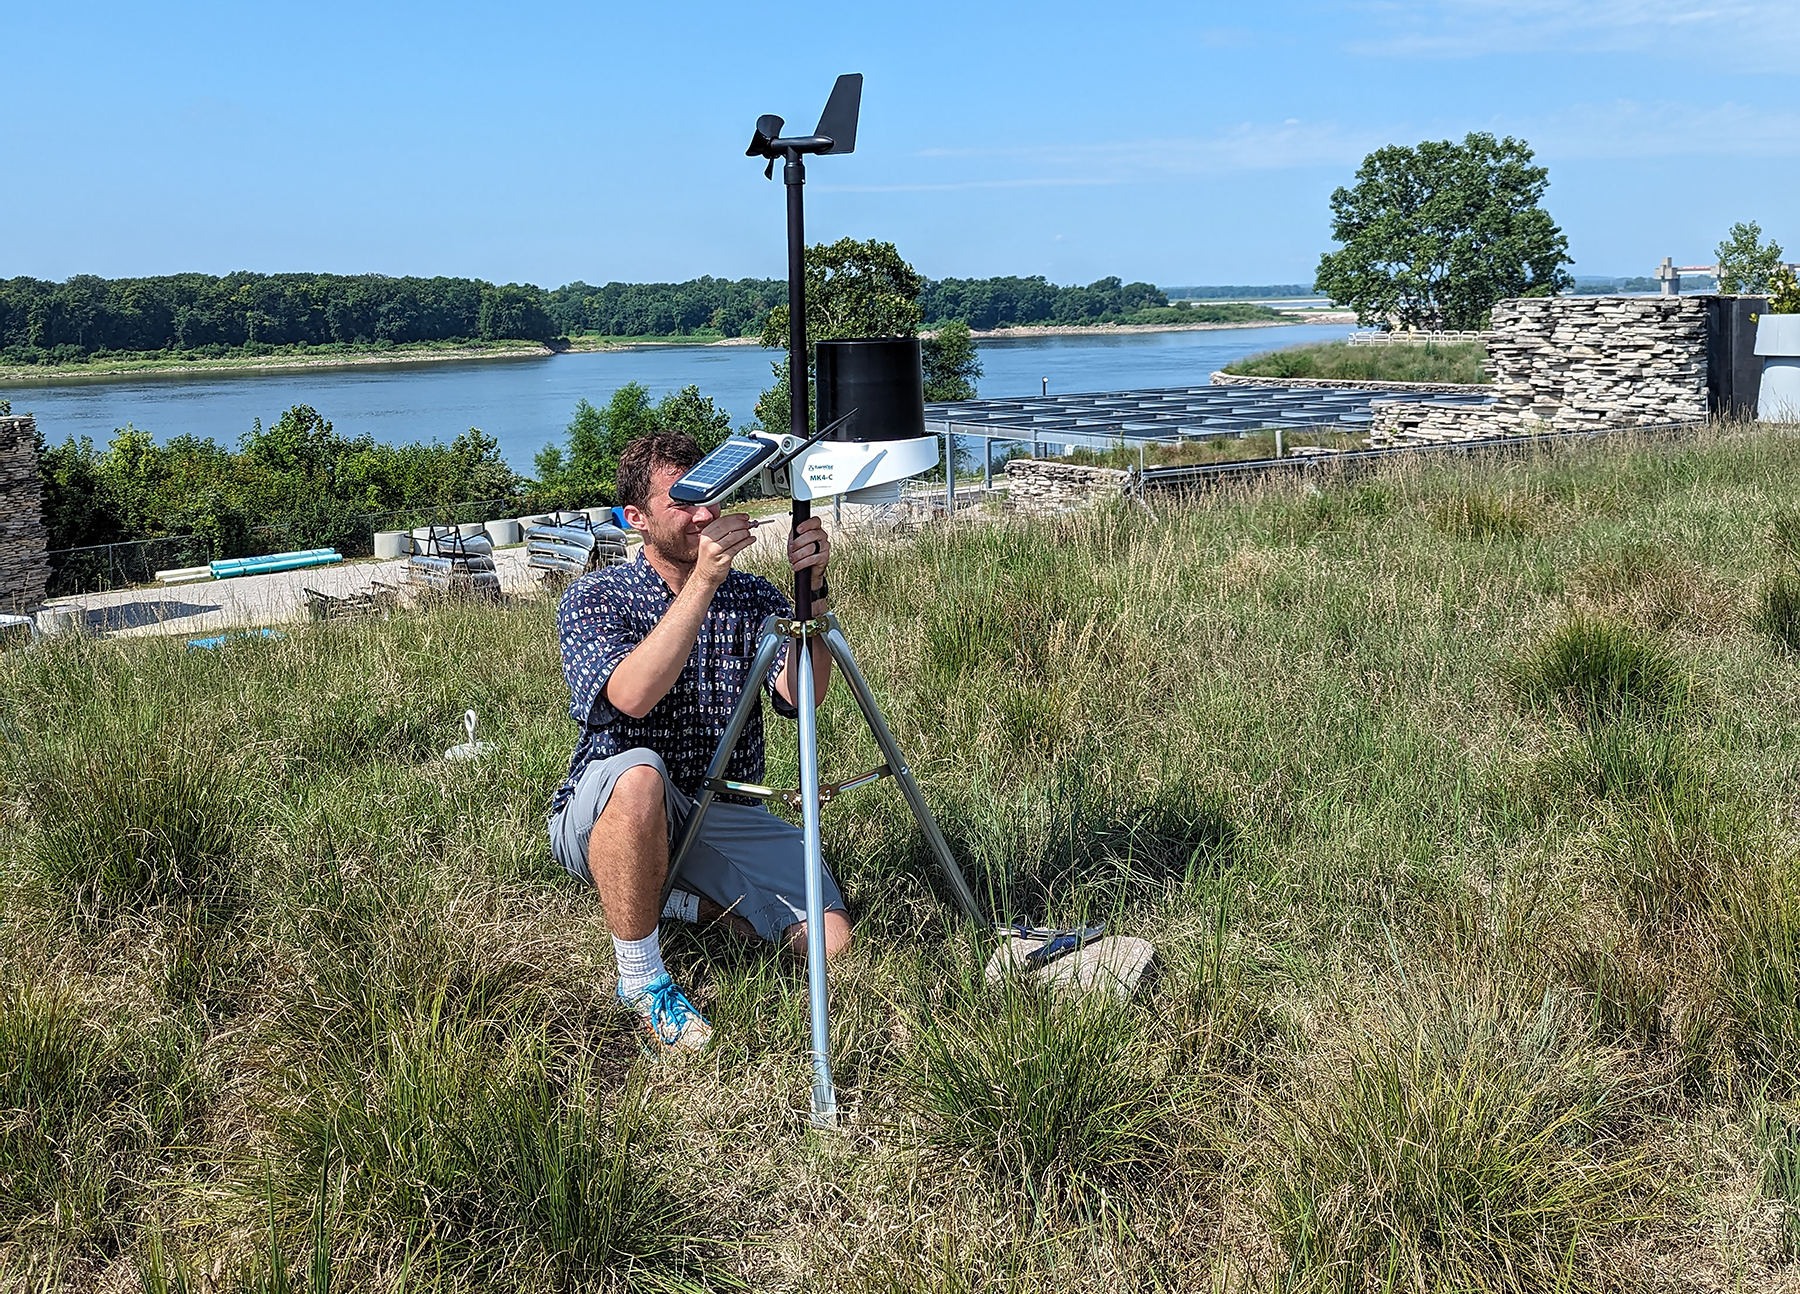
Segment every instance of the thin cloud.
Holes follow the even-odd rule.
[[[1290,118],[1278,123],[1243,122],[1206,135],[1006,147],[960,148],[930,148],[917,151],[913,156],[928,162],[982,162],[992,166],[1027,164],[1034,168],[1055,167],[1079,168],[1114,183],[1164,176],[1341,164],[1358,159],[1369,150],[1390,140],[1378,131],[1349,130],[1334,122],[1306,122]]]
[[[1411,145],[1427,139],[1458,140],[1473,130],[1526,139],[1541,161],[1682,159],[1724,155],[1785,158],[1800,155],[1800,112],[1733,103],[1700,105],[1678,101],[1643,102],[1621,99],[1602,103],[1579,103],[1529,115],[1414,122],[1400,120],[1353,128],[1331,121],[1244,122],[1206,135],[1021,146],[935,147],[918,150],[901,166],[922,174],[881,184],[819,186],[831,192],[891,193],[1149,184],[1202,176],[1309,168],[1335,169],[1347,176],[1372,151],[1389,144]]]
[[[1361,20],[1378,30],[1349,44],[1353,53],[1401,57],[1473,57],[1487,54],[1612,52],[1716,60],[1728,49],[1736,67],[1759,66],[1786,67],[1800,51],[1800,6],[1786,0],[1548,0],[1367,0],[1352,7]]]
[[[1028,178],[932,183],[909,183],[857,185],[823,184],[809,186],[821,192],[846,193],[946,192],[963,190],[1106,185],[1121,183],[1116,179],[1082,177],[1034,177]]]
[[[1720,156],[1789,157],[1800,155],[1800,113],[1729,103],[1702,107],[1680,102],[1639,103],[1628,99],[1604,104],[1579,104],[1512,125],[1509,132],[1529,139],[1544,159],[1642,159]]]

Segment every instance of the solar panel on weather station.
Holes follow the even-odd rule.
[[[767,459],[776,453],[778,446],[773,441],[747,437],[733,437],[706,456],[670,487],[670,498],[680,503],[703,505],[724,497],[760,468]]]

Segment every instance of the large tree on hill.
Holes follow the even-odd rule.
[[[1770,291],[1772,278],[1782,265],[1783,249],[1771,238],[1766,244],[1762,241],[1760,225],[1752,221],[1735,223],[1716,250],[1718,290],[1722,293],[1760,295]]]
[[[1338,303],[1352,306],[1364,326],[1471,329],[1484,327],[1493,304],[1508,297],[1553,295],[1572,286],[1566,238],[1540,204],[1547,185],[1547,169],[1532,164],[1533,153],[1525,141],[1472,132],[1461,143],[1428,140],[1414,147],[1388,146],[1365,157],[1352,186],[1332,193],[1332,237],[1343,246],[1321,256],[1314,287]]]
[[[925,282],[889,242],[844,238],[833,244],[815,244],[805,250],[806,308],[809,371],[812,345],[818,341],[868,337],[909,337],[917,335],[922,319],[920,296]],[[761,426],[783,433],[789,429],[789,390],[785,359],[772,365],[776,384],[763,392],[755,407]],[[760,344],[772,348],[787,347],[788,309],[784,303],[772,309],[764,325]]]

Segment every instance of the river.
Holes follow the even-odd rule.
[[[128,423],[163,440],[188,433],[232,448],[258,417],[267,425],[293,404],[311,404],[342,433],[393,443],[449,439],[471,426],[496,437],[505,458],[517,471],[530,472],[532,455],[548,442],[559,441],[580,397],[600,405],[627,382],[640,382],[656,397],[691,383],[731,413],[735,426],[751,421],[756,397],[770,384],[773,353],[756,346],[659,346],[541,357],[290,371],[75,378],[0,389],[17,413],[34,413],[46,442],[86,436],[101,444]],[[984,369],[978,393],[986,398],[1038,394],[1045,379],[1052,394],[1206,384],[1210,372],[1246,355],[1282,346],[1343,338],[1350,326],[1294,325],[1285,327],[983,340],[978,350]]]

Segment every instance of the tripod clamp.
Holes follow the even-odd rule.
[[[792,639],[808,639],[822,636],[835,627],[835,621],[827,616],[799,620],[784,618],[776,618],[772,624],[773,632],[782,637]]]
[[[775,802],[794,812],[803,812],[805,803],[803,793],[797,789],[778,789],[756,784],[709,778],[704,785],[716,794],[730,794]],[[821,785],[818,792],[818,803],[822,808],[840,795],[873,783],[892,774],[892,769],[885,763],[876,768],[842,781]]]

